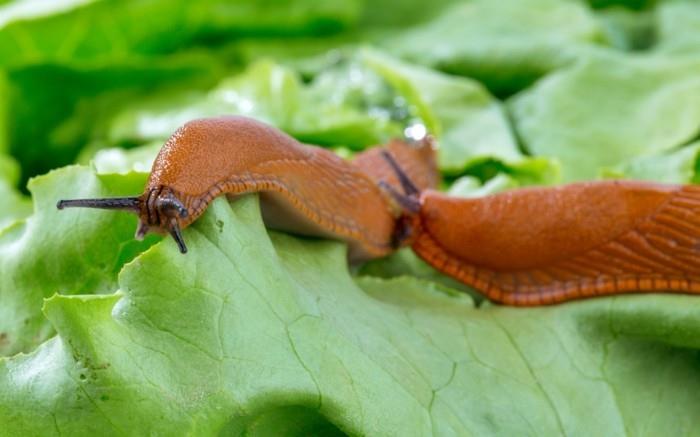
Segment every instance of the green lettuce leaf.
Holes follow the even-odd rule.
[[[345,67],[325,72],[308,85],[303,84],[301,79],[295,71],[268,60],[256,62],[239,75],[225,80],[218,86],[206,94],[187,92],[174,96],[165,94],[124,109],[115,118],[109,133],[109,142],[163,140],[186,121],[197,118],[227,114],[240,114],[260,119],[278,127],[303,141],[325,145],[345,145],[356,149],[383,142],[390,138],[401,134],[400,124],[392,120],[393,96],[379,78],[355,67]]]
[[[647,10],[643,11],[631,10],[627,8],[618,6],[614,6],[596,12],[596,17],[600,22],[605,34],[607,40],[611,46],[624,51],[643,50],[649,49],[656,41],[656,23],[654,11]]]
[[[27,216],[31,213],[31,202],[15,189],[19,176],[19,168],[14,160],[7,156],[0,154],[0,230],[14,222]]]
[[[554,73],[510,101],[510,107],[516,128],[527,150],[536,155],[555,157],[561,161],[563,180],[570,181],[595,178],[602,167],[614,166],[638,156],[663,152],[681,146],[695,137],[700,129],[700,107],[697,103],[697,97],[700,93],[700,57],[636,56],[606,52],[586,57],[572,67]]]
[[[591,7],[600,9],[605,8],[615,7],[626,8],[633,10],[640,10],[652,7],[659,0],[585,0]]]
[[[416,3],[393,0],[336,2],[298,0],[277,5],[255,0],[190,2],[57,0],[56,2],[0,2],[0,357],[0,435],[695,435],[700,428],[699,395],[700,302],[696,296],[652,295],[593,299],[545,308],[508,308],[489,304],[474,290],[435,271],[407,249],[348,271],[344,244],[266,231],[255,196],[216,200],[200,220],[183,232],[191,252],[183,257],[169,237],[149,236],[145,242],[134,241],[135,216],[120,212],[54,208],[60,198],[132,195],[141,193],[152,160],[164,140],[187,119],[235,112],[266,120],[306,142],[329,146],[344,156],[423,125],[440,140],[440,164],[451,196],[480,196],[525,185],[558,183],[558,161],[566,181],[605,176],[683,183],[700,181],[698,6],[688,0],[525,0]],[[30,180],[31,201],[16,190],[28,177],[76,160],[92,165],[63,168]],[[360,45],[367,42],[384,48],[397,58]],[[491,94],[502,97],[523,91],[504,105]]]
[[[700,142],[695,142],[689,145],[670,152],[645,156],[640,156],[614,167],[603,169],[602,175],[608,177],[636,179],[678,184],[691,183],[700,183]]]
[[[602,39],[603,32],[593,15],[584,5],[573,1],[547,0],[507,0],[495,2],[490,0],[476,0],[457,4],[447,8],[434,20],[397,34],[382,44],[389,51],[415,63],[431,66],[452,73],[469,76],[477,79],[499,95],[512,93],[522,89],[543,75],[575,60],[583,47]]]
[[[86,143],[104,138],[104,119],[110,119],[117,109],[152,92],[162,91],[184,86],[196,89],[208,86],[223,74],[223,63],[204,53],[190,52],[172,56],[76,67],[51,64],[43,64],[12,68],[0,77],[0,101],[0,151],[6,146],[22,167],[23,183],[31,176],[44,173],[53,168],[72,163]]]
[[[355,53],[345,65],[322,72],[309,85],[304,85],[295,70],[267,61],[259,61],[238,76],[228,79],[207,94],[183,93],[178,96],[167,95],[135,105],[122,111],[112,122],[107,143],[165,140],[177,127],[194,118],[227,114],[240,114],[264,120],[309,143],[332,145],[340,144],[356,150],[403,135],[402,129],[412,123],[421,123],[440,140],[439,163],[441,170],[451,177],[470,172],[487,179],[499,172],[507,172],[526,183],[550,183],[558,179],[558,167],[551,159],[527,157],[519,150],[501,105],[479,84],[469,79],[450,76],[433,70],[403,63],[377,51],[365,49]]]
[[[347,271],[345,247],[340,243],[296,238],[265,231],[255,196],[230,204],[218,198],[201,219],[184,233],[192,251],[183,257],[170,238],[151,248],[125,266],[119,277],[119,292],[103,296],[55,296],[45,302],[44,311],[59,335],[30,354],[0,360],[0,419],[7,434],[68,435],[174,434],[301,435],[310,432],[359,435],[628,434],[689,434],[700,425],[695,405],[700,401],[697,354],[700,343],[700,303],[690,296],[640,296],[593,300],[556,307],[524,310],[487,305],[476,309],[468,296],[415,279],[359,279],[357,285]]]
[[[29,177],[72,162],[86,143],[102,138],[102,120],[110,117],[124,105],[161,90],[200,89],[210,86],[239,61],[225,51],[219,52],[214,41],[225,47],[225,42],[246,36],[288,36],[326,35],[353,25],[360,17],[362,1],[327,2],[315,0],[299,0],[270,7],[266,1],[245,0],[232,3],[218,0],[195,2],[162,0],[144,1],[122,1],[98,1],[14,2],[0,7],[0,66],[4,71],[0,71],[0,152],[9,147],[22,166],[24,184]],[[201,48],[203,41],[208,42],[209,51]]]
[[[5,66],[41,62],[73,63],[78,62],[112,62],[137,56],[170,53],[207,38],[211,39],[250,35],[306,35],[336,31],[355,23],[361,13],[362,2],[358,1],[328,2],[316,0],[302,0],[280,3],[273,8],[267,2],[258,0],[244,0],[233,2],[218,0],[206,0],[194,2],[165,0],[141,1],[136,0],[116,1],[64,1],[49,7],[42,3],[15,2],[1,7],[0,14],[0,65]]]
[[[150,236],[142,242],[134,241],[136,222],[135,216],[122,212],[71,209],[59,212],[55,206],[58,200],[69,198],[135,195],[142,192],[146,174],[110,175],[96,175],[88,169],[80,167],[68,167],[31,180],[28,189],[33,194],[34,214],[0,231],[0,331],[4,339],[0,343],[0,356],[33,349],[52,335],[53,331],[41,312],[41,300],[56,293],[98,293],[113,290],[117,275],[125,263],[159,239],[157,236]]]
[[[130,149],[112,148],[100,149],[96,151],[89,149],[85,149],[81,155],[80,162],[87,165],[92,165],[97,173],[102,174],[127,174],[132,172],[139,173],[150,173],[153,162],[163,145],[163,141],[157,141]]]
[[[661,3],[656,10],[658,43],[655,49],[663,52],[680,54],[685,53],[693,53],[697,54],[700,50],[700,4],[694,1],[674,1]]]
[[[414,107],[416,116],[425,124],[427,131],[439,140],[438,162],[440,170],[448,176],[457,176],[471,171],[487,179],[494,174],[486,174],[488,167],[511,173],[529,182],[552,183],[558,179],[558,165],[545,158],[530,158],[520,152],[501,104],[490,95],[481,84],[470,79],[451,76],[426,68],[397,61],[378,52],[365,50],[361,55],[362,61],[388,81],[407,102]]]

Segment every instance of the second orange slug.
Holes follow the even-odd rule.
[[[436,269],[474,288],[495,302],[521,306],[546,305],[587,297],[642,292],[671,292],[700,294],[700,186],[663,184],[633,181],[585,182],[556,187],[520,189],[480,198],[454,198],[432,190],[418,190],[389,154],[387,160],[402,179],[405,193],[398,193],[391,186],[387,187],[405,210],[399,233],[405,245],[410,245],[413,251]]]

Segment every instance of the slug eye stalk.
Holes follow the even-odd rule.
[[[418,214],[420,210],[420,204],[418,199],[414,196],[409,196],[401,193],[392,186],[385,181],[379,181],[378,185],[382,189],[388,193],[404,210],[412,214]]]
[[[121,198],[107,198],[85,199],[79,199],[61,200],[57,203],[57,207],[60,211],[65,208],[78,207],[104,209],[113,209],[139,212],[141,202],[139,197],[123,197]]]
[[[179,226],[174,220],[171,226],[170,233],[173,238],[176,242],[181,253],[184,254],[188,251],[184,241],[182,237],[181,232]]]
[[[379,186],[384,190],[406,211],[414,215],[419,213],[420,209],[420,203],[418,199],[419,190],[388,151],[382,149],[381,154],[390,166],[396,175],[405,193],[401,193],[385,181],[380,181]]]
[[[415,237],[420,233],[420,214],[421,210],[420,191],[390,153],[386,150],[382,150],[381,155],[387,162],[398,178],[404,192],[400,192],[391,185],[385,181],[379,181],[379,187],[389,194],[398,204],[403,210],[403,214],[396,219],[396,224],[394,232],[392,236],[392,246],[397,249],[400,247],[410,244]]]
[[[381,151],[382,156],[387,162],[391,167],[394,172],[398,178],[404,191],[405,195],[409,196],[413,196],[419,193],[418,189],[408,176],[399,165],[390,153],[386,149]]]

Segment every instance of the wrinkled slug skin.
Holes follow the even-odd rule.
[[[584,297],[632,292],[671,291],[685,293],[700,293],[700,187],[625,181],[575,183],[563,187],[521,189],[481,198],[452,198],[430,190],[421,193],[420,231],[412,243],[413,251],[437,269],[475,288],[492,300],[511,305],[540,305],[557,303]]]

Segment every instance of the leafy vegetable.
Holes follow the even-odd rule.
[[[190,48],[206,39],[264,34],[305,36],[331,33],[353,24],[361,13],[359,1],[329,2],[314,0],[298,0],[270,7],[266,1],[247,0],[232,2],[213,0],[194,2],[162,0],[128,1],[65,1],[49,7],[42,3],[40,9],[35,3],[17,2],[0,7],[0,67],[7,68],[0,81],[0,151],[9,143],[23,170],[23,182],[29,177],[72,162],[86,142],[101,138],[100,124],[103,118],[113,113],[114,109],[150,93],[165,89],[171,92],[173,86],[200,89],[215,83],[236,60],[227,59],[229,54]]]
[[[0,149],[3,143],[9,144],[9,150],[18,159],[23,171],[23,181],[27,180],[29,176],[45,172],[54,167],[71,163],[88,141],[102,138],[104,128],[101,123],[104,118],[111,117],[115,108],[137,99],[149,89],[167,89],[175,84],[202,87],[221,75],[222,66],[220,62],[213,62],[210,56],[192,53],[161,59],[138,60],[104,65],[75,67],[50,64],[42,64],[13,68],[6,73],[6,87],[0,87],[0,135]]]
[[[425,68],[396,61],[377,52],[364,51],[363,61],[384,77],[406,101],[415,106],[416,115],[424,122],[429,133],[436,136],[440,142],[439,167],[447,175],[459,175],[468,170],[479,173],[479,167],[489,163],[498,170],[516,174],[526,180],[552,183],[558,176],[556,165],[546,159],[525,157],[518,148],[501,105],[477,82],[464,78],[453,77]]]
[[[671,53],[698,53],[700,50],[700,4],[693,1],[675,1],[661,3],[656,12],[658,23],[658,50]]]
[[[240,75],[227,79],[207,94],[184,93],[178,96],[162,95],[153,100],[125,110],[113,121],[110,136],[113,141],[142,141],[167,138],[175,129],[188,120],[195,118],[224,114],[239,114],[254,117],[279,127],[303,140],[319,144],[344,145],[359,148],[384,141],[392,136],[401,135],[399,125],[392,122],[387,101],[389,91],[385,89],[377,77],[368,76],[366,72],[353,68],[327,72],[320,76],[309,86],[304,85],[298,75],[292,70],[269,61],[260,61],[250,67]],[[368,107],[376,106],[376,111],[368,113]]]
[[[631,51],[634,50],[645,50],[654,45],[656,36],[655,21],[655,14],[651,11],[636,11],[621,7],[610,7],[599,12],[597,16],[605,33],[607,39],[611,46],[623,50]]]
[[[7,433],[106,434],[161,433],[165,434],[270,433],[289,431],[291,417],[300,417],[298,428],[371,435],[492,434],[588,432],[597,433],[689,433],[700,424],[687,407],[700,401],[696,353],[700,331],[698,308],[693,297],[666,296],[605,299],[551,309],[475,308],[468,297],[415,279],[382,280],[367,278],[355,285],[346,268],[344,246],[334,242],[302,240],[281,234],[266,235],[254,196],[229,205],[220,198],[186,235],[192,250],[186,258],[179,255],[173,242],[166,239],[126,266],[120,275],[118,294],[102,296],[53,296],[43,308],[59,335],[31,354],[0,362],[0,417]]]
[[[0,230],[17,220],[28,216],[31,212],[31,206],[30,202],[17,192],[14,188],[19,175],[19,171],[15,162],[10,158],[0,154]]]
[[[700,142],[696,142],[685,147],[666,153],[637,157],[621,165],[603,170],[603,174],[610,177],[622,177],[670,183],[700,183]]]
[[[15,65],[38,61],[45,62],[113,61],[132,58],[136,55],[147,55],[167,53],[207,37],[254,35],[264,33],[281,35],[310,34],[338,30],[353,23],[361,12],[359,1],[327,2],[316,0],[300,0],[278,4],[272,9],[266,1],[244,0],[233,3],[220,0],[206,0],[197,2],[156,0],[146,2],[134,0],[120,1],[63,1],[50,12],[44,6],[30,10],[28,5],[11,4],[3,7],[0,24],[0,65]]]
[[[510,102],[516,127],[527,149],[536,155],[555,157],[561,161],[563,178],[568,181],[595,178],[601,167],[616,165],[636,156],[671,150],[694,138],[700,126],[700,109],[696,97],[700,92],[700,58],[652,57],[636,57],[607,53],[589,56],[573,66],[551,75]]]
[[[42,299],[56,293],[96,293],[109,291],[114,287],[117,275],[123,265],[159,238],[150,236],[143,243],[133,240],[136,219],[130,214],[99,211],[75,211],[60,213],[54,208],[58,199],[76,197],[104,197],[140,193],[146,180],[143,174],[97,176],[85,168],[69,167],[32,180],[29,187],[33,197],[35,214],[0,231],[0,331],[4,339],[0,343],[0,355],[7,355],[32,349],[54,333],[41,312]]]
[[[151,101],[130,107],[118,115],[112,123],[109,135],[111,142],[140,142],[157,139],[164,140],[180,125],[191,119],[222,114],[241,114],[264,120],[283,129],[304,141],[319,144],[340,144],[357,149],[385,141],[392,136],[402,135],[402,126],[409,126],[412,118],[417,123],[425,123],[428,132],[436,136],[441,143],[440,167],[446,174],[454,176],[470,171],[486,178],[499,171],[507,172],[526,183],[555,181],[558,176],[557,166],[548,159],[526,157],[518,149],[501,106],[481,85],[468,79],[451,77],[432,70],[403,63],[375,50],[362,50],[346,65],[321,73],[310,85],[303,85],[293,70],[263,60],[254,64],[240,75],[226,80],[207,94],[185,93],[178,96],[164,95]]]
[[[399,34],[387,41],[385,45],[391,52],[417,63],[434,67],[448,72],[476,78],[498,94],[509,94],[522,89],[544,74],[571,62],[581,53],[581,46],[602,40],[602,30],[588,10],[577,2],[553,0],[506,0],[497,2],[486,0],[477,0],[458,3],[444,11],[439,18]]]
[[[699,397],[700,302],[697,296],[646,295],[601,298],[544,308],[505,308],[489,304],[473,290],[436,272],[407,249],[348,271],[343,244],[265,231],[255,195],[229,202],[220,197],[184,235],[191,252],[180,256],[171,238],[134,241],[135,218],[127,213],[54,209],[58,198],[140,194],[152,161],[164,139],[189,118],[238,113],[260,118],[305,141],[330,147],[344,157],[388,138],[425,129],[438,138],[446,191],[453,196],[480,196],[522,186],[604,177],[621,177],[682,183],[699,181],[700,8],[692,1],[610,0],[470,0],[343,2],[300,0],[277,4],[257,0],[188,2],[163,0],[18,2],[0,2],[0,357],[0,435],[341,435],[693,435],[700,428]],[[19,193],[28,177],[77,161],[91,166],[68,166],[30,180],[30,198]]]

